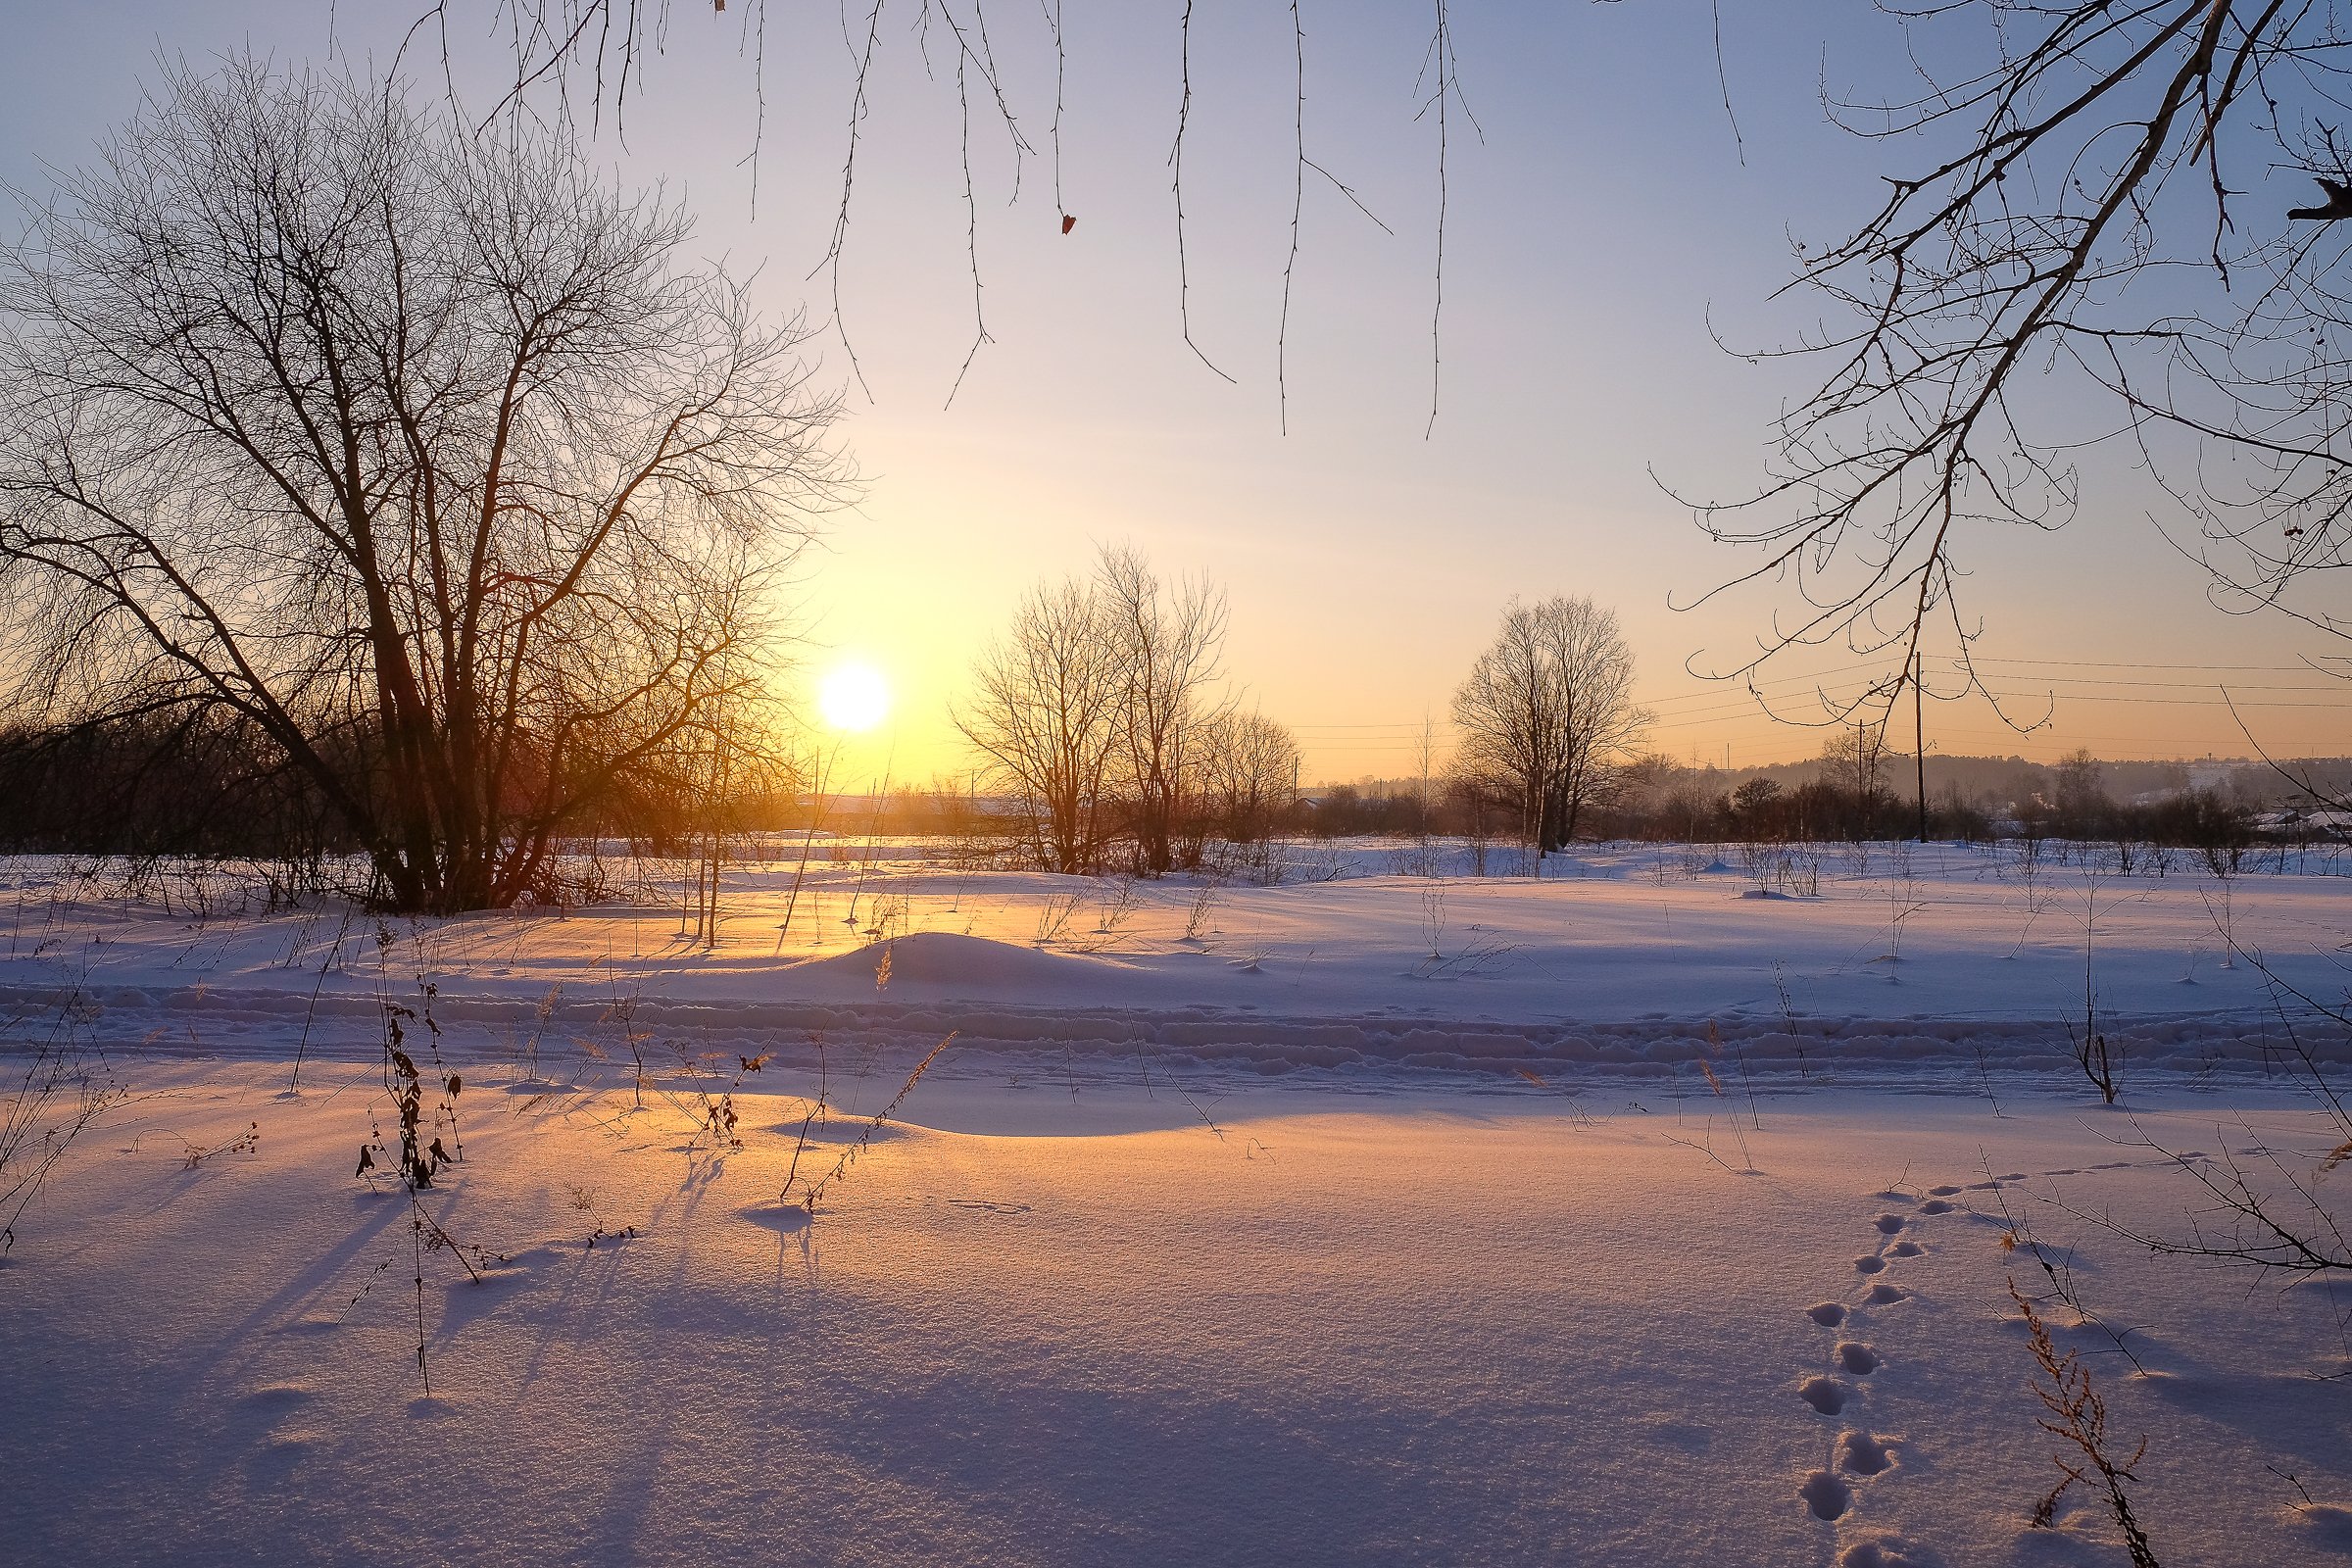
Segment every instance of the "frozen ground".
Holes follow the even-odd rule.
[[[2313,1175],[2331,1129],[2294,1083],[2290,1038],[2326,1064],[2348,1053],[2223,938],[2309,995],[2340,1003],[2352,881],[2322,874],[2134,877],[2016,869],[1961,848],[1825,864],[1812,897],[1751,899],[1744,875],[1640,851],[1590,855],[1539,882],[1399,875],[1363,846],[1348,876],[1271,888],[1145,886],[957,869],[898,845],[765,868],[731,875],[715,947],[682,941],[674,906],[385,925],[314,909],[257,916],[220,883],[156,904],[103,899],[54,861],[0,866],[0,1014],[15,1042],[67,1037],[99,1054],[126,1097],[72,1149],[0,1269],[0,1562],[1039,1562],[2094,1565],[2126,1560],[2108,1518],[2078,1494],[2042,1531],[2026,1514],[2056,1477],[2007,1280],[2047,1288],[2002,1235],[2022,1219],[2132,1348],[2051,1307],[2106,1397],[2124,1453],[2144,1435],[2137,1502],[2164,1563],[2352,1561],[2352,1291],[2149,1255],[2099,1221],[2175,1237],[2213,1217],[2174,1155],[2302,1175],[2337,1215],[2348,1169]],[[481,1284],[445,1249],[416,1259],[399,1188],[352,1174],[358,1147],[392,1122],[380,1070],[387,1011],[464,1077],[463,1153],[421,1201],[480,1260]],[[2067,1061],[2066,1019],[2081,1019],[2087,933],[2103,1030],[2127,1052],[2125,1106],[2099,1107]],[[812,1210],[777,1195],[834,1167],[920,1054],[952,1030],[956,1041]],[[739,1149],[712,1135],[711,1109],[732,1107]]]

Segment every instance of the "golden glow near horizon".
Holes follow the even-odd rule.
[[[828,727],[848,733],[863,733],[879,726],[889,714],[891,706],[890,686],[882,672],[866,662],[851,660],[834,666],[820,681],[817,695],[819,710]]]

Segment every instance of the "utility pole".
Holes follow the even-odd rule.
[[[1857,838],[1867,838],[1875,771],[1879,760],[1867,739],[1867,723],[1858,717],[1856,723],[1857,734],[1855,755],[1857,773]],[[1885,729],[1882,723],[1882,748],[1884,744]]]
[[[1928,837],[1928,812],[1924,761],[1925,745],[1924,734],[1924,696],[1923,687],[1924,658],[1915,647],[1913,657],[1912,675],[1915,703],[1915,749],[1918,807],[1918,839],[1924,846]]]

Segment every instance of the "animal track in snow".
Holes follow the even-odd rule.
[[[1828,1468],[1811,1471],[1796,1489],[1814,1518],[1833,1523],[1845,1517],[1855,1504],[1855,1485],[1900,1467],[1894,1439],[1857,1428],[1846,1428],[1832,1442]],[[1921,1256],[1927,1249],[1902,1235],[1913,1223],[1907,1215],[1890,1211],[1878,1213],[1870,1221],[1885,1250],[1853,1258],[1854,1269],[1865,1277],[1883,1274],[1891,1258]],[[1905,1543],[1898,1538],[1882,1536],[1846,1543],[1837,1559],[1838,1568],[1918,1568]],[[1837,1417],[1852,1402],[1858,1390],[1838,1376],[1811,1374],[1797,1383],[1797,1396],[1818,1415]],[[1832,1352],[1834,1369],[1848,1378],[1868,1378],[1886,1365],[1875,1347],[1862,1341],[1837,1338]],[[1816,1326],[1836,1330],[1848,1325],[1852,1310],[1838,1301],[1821,1301],[1803,1310]],[[1883,1279],[1870,1284],[1861,1304],[1884,1307],[1908,1298],[1908,1292]],[[1939,1197],[1920,1202],[1920,1213],[1949,1213],[1955,1205],[1942,1200],[1964,1189],[1946,1186],[1929,1190]]]
[[[279,1383],[259,1387],[244,1396],[244,1403],[257,1407],[287,1407],[308,1402],[316,1396],[315,1392],[307,1386],[295,1383]]]
[[[1832,1442],[1828,1468],[1814,1470],[1803,1477],[1796,1491],[1814,1518],[1831,1524],[1845,1518],[1856,1502],[1856,1486],[1899,1468],[1896,1440],[1859,1428],[1846,1428]],[[1836,1338],[1832,1354],[1833,1368],[1844,1376],[1815,1375],[1803,1378],[1796,1390],[1799,1398],[1819,1415],[1835,1417],[1844,1411],[1858,1391],[1842,1378],[1868,1378],[1886,1365],[1875,1347],[1863,1341]],[[1855,1257],[1852,1266],[1864,1277],[1884,1274],[1889,1259],[1922,1256],[1927,1249],[1907,1236],[1913,1221],[1903,1213],[1886,1211],[1870,1220],[1884,1250]],[[1836,1561],[1838,1568],[1919,1568],[1906,1543],[1892,1536],[1876,1536],[1844,1543]],[[1838,1301],[1822,1301],[1804,1310],[1814,1325],[1835,1330],[1848,1325],[1852,1310]],[[1907,1299],[1908,1292],[1883,1279],[1869,1284],[1862,1300],[1866,1306],[1885,1306]],[[1937,1196],[1920,1202],[1919,1212],[1934,1215],[1951,1212],[1955,1205],[1945,1200],[1964,1189],[1945,1186],[1929,1190]]]
[[[1835,1521],[1846,1512],[1851,1502],[1851,1490],[1846,1483],[1830,1471],[1822,1470],[1811,1473],[1799,1487],[1798,1494],[1808,1505],[1814,1517],[1826,1521]]]
[[[1960,1187],[1946,1184],[1928,1189],[1930,1196],[1939,1198],[1948,1198],[1956,1195],[1963,1190]]]
[[[1894,1467],[1897,1461],[1890,1440],[1858,1430],[1849,1430],[1840,1435],[1838,1466],[1848,1472],[1860,1476],[1877,1476]]]
[[[1817,1376],[1805,1380],[1797,1389],[1798,1396],[1819,1414],[1836,1415],[1842,1410],[1850,1392],[1846,1385],[1833,1378]]]

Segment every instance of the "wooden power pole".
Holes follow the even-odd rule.
[[[1925,845],[1928,838],[1928,802],[1925,777],[1924,702],[1923,681],[1924,658],[1915,648],[1913,661],[1912,675],[1915,703],[1915,739],[1916,784],[1918,803],[1918,841]]]

